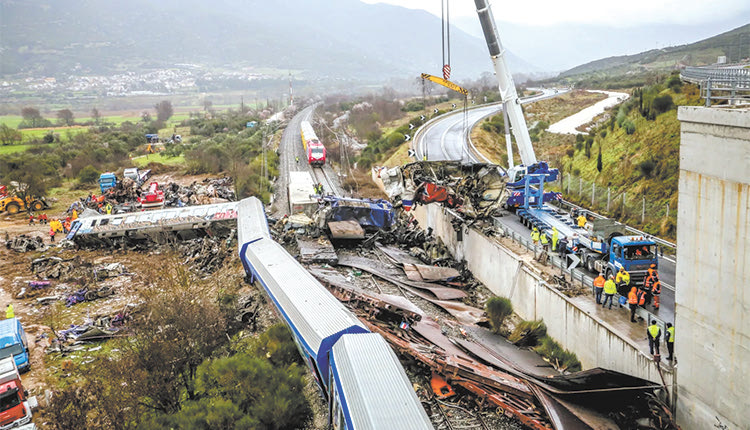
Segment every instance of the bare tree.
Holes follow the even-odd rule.
[[[173,107],[171,101],[163,100],[155,105],[157,116],[157,120],[162,122],[168,120],[172,116],[174,112]]]
[[[74,124],[74,116],[73,112],[69,109],[62,109],[57,111],[58,122],[67,126],[70,126]]]
[[[99,124],[101,119],[101,115],[99,111],[95,106],[91,111],[91,115],[93,119],[95,124],[97,125]]]
[[[23,107],[21,113],[24,120],[29,121],[31,126],[35,127],[39,124],[42,117],[39,110],[33,107]]]

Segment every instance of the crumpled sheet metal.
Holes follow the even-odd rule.
[[[448,281],[460,276],[460,273],[455,269],[450,267],[430,266],[419,264],[415,264],[403,263],[404,270],[408,279],[419,282]]]
[[[454,288],[434,286],[420,282],[413,282],[406,280],[398,279],[402,275],[398,273],[393,273],[394,267],[390,272],[384,264],[361,257],[339,256],[339,265],[353,267],[365,271],[385,280],[393,283],[409,291],[413,294],[442,307],[441,300],[447,300],[466,297],[466,293],[458,289]],[[467,317],[457,309],[465,311],[465,308],[457,307],[451,305],[449,309],[445,309],[450,313],[457,312],[463,318]],[[426,290],[438,297],[438,301],[421,293],[414,288]],[[474,309],[467,305],[460,303],[463,307]],[[444,302],[455,305],[455,302]]]
[[[376,305],[383,305],[388,309],[400,309],[402,314],[411,318],[415,321],[420,321],[424,315],[423,311],[403,296],[398,296],[386,294],[382,294],[366,291],[352,285],[350,279],[333,270],[316,267],[311,267],[307,270],[321,282],[330,286],[346,292],[342,294],[334,294],[340,301],[348,301],[352,299],[363,300],[369,301]]]

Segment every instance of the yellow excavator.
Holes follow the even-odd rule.
[[[50,207],[44,197],[34,197],[27,194],[23,199],[15,195],[9,195],[4,192],[5,190],[5,186],[0,186],[0,209],[0,213],[5,212],[11,215],[30,209],[34,211],[40,211]]]

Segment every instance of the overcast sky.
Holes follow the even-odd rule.
[[[664,23],[689,25],[720,21],[730,18],[740,13],[750,11],[750,1],[746,0],[566,0],[546,0],[524,1],[490,0],[495,18],[499,21],[527,24],[546,25],[568,23],[604,24],[619,27],[628,27],[640,24]],[[438,16],[441,14],[441,0],[362,0],[366,3],[388,3],[414,9],[424,9]],[[474,0],[450,0],[450,16],[476,16]]]

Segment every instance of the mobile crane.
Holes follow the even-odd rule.
[[[508,186],[511,190],[508,206],[518,207],[517,213],[522,223],[530,228],[535,227],[551,236],[553,227],[567,239],[567,252],[574,254],[591,271],[605,272],[608,276],[623,267],[630,273],[632,284],[642,283],[648,268],[653,264],[658,265],[655,242],[640,236],[624,236],[619,232],[623,226],[610,219],[595,220],[580,228],[552,207],[543,204],[548,201],[561,199],[560,193],[544,193],[544,183],[556,180],[559,173],[557,169],[550,168],[546,162],[537,160],[531,141],[513,80],[505,58],[505,51],[500,41],[488,0],[475,0],[476,8],[498,81],[503,104],[506,128],[505,138],[508,151]],[[508,131],[508,119],[523,163],[514,167],[510,135]]]

